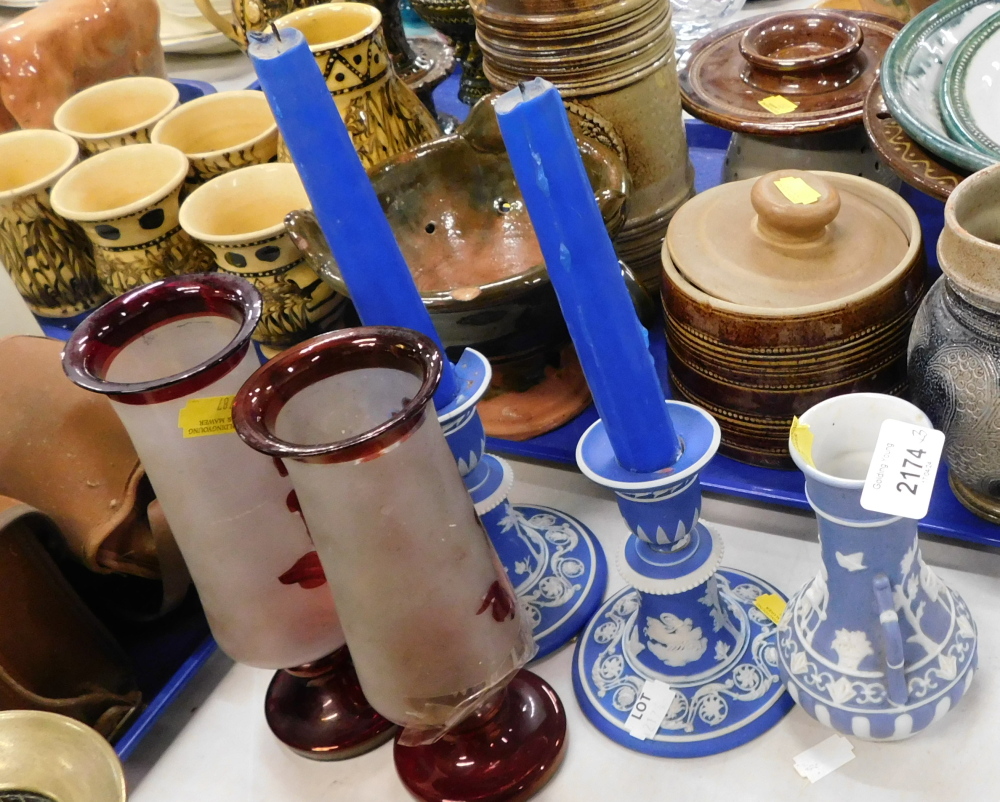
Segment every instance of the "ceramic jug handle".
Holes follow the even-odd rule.
[[[904,656],[901,630],[892,597],[890,582],[884,573],[877,573],[873,581],[873,588],[876,605],[879,612],[884,644],[885,663],[889,700],[894,704],[901,705],[906,703],[908,696],[904,671]]]
[[[241,40],[236,31],[235,26],[216,11],[212,4],[211,0],[194,0],[195,4],[204,17],[215,27],[228,38],[238,45],[241,49],[245,49],[245,43]]]

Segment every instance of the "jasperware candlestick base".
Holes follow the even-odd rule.
[[[592,480],[615,491],[619,508],[632,533],[618,556],[618,569],[630,586],[607,600],[581,634],[574,654],[573,679],[577,699],[590,721],[609,738],[636,751],[663,757],[698,757],[732,749],[764,733],[791,709],[793,702],[780,683],[774,625],[754,604],[760,594],[782,594],[768,582],[744,572],[722,567],[723,541],[700,522],[701,495],[698,473],[716,452],[720,438],[720,427],[710,415],[694,405],[670,401],[667,406],[685,450],[676,464],[664,471],[637,474],[623,469],[616,460],[601,420],[582,436],[577,451],[578,466]],[[677,693],[655,736],[642,740],[629,734],[625,724],[648,679],[665,683]]]
[[[410,792],[425,802],[515,802],[526,799],[547,782],[558,767],[564,754],[566,741],[566,716],[561,702],[551,687],[538,676],[526,670],[520,670],[506,687],[450,732],[432,744],[412,747],[395,744],[394,757],[398,774]]]
[[[365,699],[347,647],[344,646],[318,661],[294,668],[277,671],[269,685],[265,699],[265,714],[268,725],[277,738],[299,755],[316,760],[338,760],[351,758],[375,749],[393,736],[399,728],[375,711]]]
[[[600,605],[607,583],[607,566],[604,553],[595,536],[581,521],[550,507],[534,505],[512,505],[508,497],[514,478],[512,469],[505,461],[485,452],[485,433],[476,406],[489,386],[492,369],[485,357],[471,349],[466,349],[456,368],[462,390],[452,404],[439,413],[440,423],[480,517],[515,589],[522,612],[532,624],[534,638],[538,648],[535,659],[545,656],[574,638]]]

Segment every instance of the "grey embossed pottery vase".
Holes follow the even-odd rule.
[[[949,469],[950,483],[958,499],[976,515],[1000,524],[1000,164],[982,171],[963,181],[949,198],[945,208],[945,226],[938,244],[938,258],[944,274],[926,295],[914,321],[908,348],[908,372],[913,401],[925,411],[936,427],[946,432],[944,457]]]

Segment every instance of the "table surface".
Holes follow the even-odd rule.
[[[531,666],[558,692],[567,710],[569,732],[566,759],[552,781],[535,798],[542,802],[620,799],[627,793],[632,800],[733,798],[745,802],[784,802],[797,799],[863,802],[994,798],[1000,779],[995,753],[1000,697],[997,684],[998,658],[993,646],[1000,638],[1000,550],[921,538],[924,555],[943,580],[963,595],[977,620],[981,637],[980,670],[965,700],[942,721],[910,740],[897,743],[870,743],[851,738],[857,758],[812,786],[793,770],[792,758],[833,734],[796,708],[767,734],[731,752],[692,760],[659,759],[633,752],[605,738],[584,717],[573,696],[570,673],[572,645]],[[263,697],[272,672],[235,665],[217,653],[160,720],[125,765],[133,802],[175,802],[182,799],[221,799],[245,802],[403,802],[410,799],[395,775],[390,743],[354,760],[334,763],[313,762],[294,755],[273,738],[263,718]],[[816,573],[820,562],[813,516],[707,497],[703,517],[723,537],[726,565],[756,573],[790,594]],[[516,479],[513,500],[553,506],[579,518],[593,529],[609,555],[615,555],[628,532],[611,495],[575,471],[513,461]],[[613,593],[624,585],[612,566],[608,591]]]

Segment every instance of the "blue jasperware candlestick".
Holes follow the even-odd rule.
[[[501,131],[556,292],[601,417],[582,437],[577,448],[577,464],[590,479],[612,490],[631,533],[617,557],[618,570],[630,585],[607,600],[579,636],[573,666],[574,690],[585,714],[605,735],[630,748],[658,756],[693,757],[717,753],[745,743],[773,726],[794,705],[779,679],[775,624],[754,605],[760,594],[781,594],[769,583],[740,571],[721,567],[723,541],[700,521],[701,495],[698,474],[719,448],[720,432],[717,422],[705,411],[685,403],[664,400],[653,367],[586,178],[560,96],[550,83],[537,79],[501,96],[495,106]],[[630,734],[627,722],[648,681],[664,683],[676,693],[653,736],[643,739]]]
[[[329,243],[356,308],[365,325],[384,324],[410,327],[439,340],[349,135],[302,34],[294,29],[285,29],[279,38],[273,34],[255,34],[248,51],[283,137],[313,205],[314,214]],[[520,605],[533,623],[539,658],[560,647],[575,636],[601,602],[607,582],[606,558],[593,533],[573,517],[546,507],[511,505],[508,496],[514,479],[506,462],[485,453],[485,434],[476,406],[488,388],[491,374],[487,360],[469,348],[452,371],[450,363],[434,400],[445,435],[484,525],[516,591]]]

